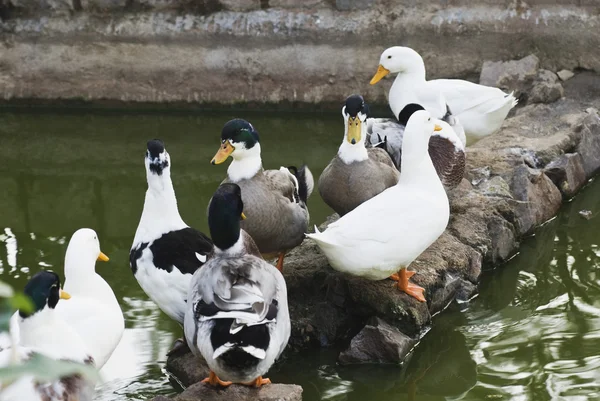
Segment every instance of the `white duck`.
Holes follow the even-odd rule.
[[[162,141],[156,139],[148,142],[145,163],[148,188],[146,192],[143,210],[130,252],[130,267],[141,288],[170,318],[183,325],[188,291],[194,272],[202,266],[212,251],[212,241],[201,232],[187,225],[180,216],[171,176],[171,159]],[[173,352],[184,345],[178,341],[169,353]]]
[[[100,369],[106,363],[119,343],[124,331],[124,319],[121,308],[111,287],[95,270],[95,260],[108,261],[108,257],[100,251],[98,236],[94,230],[88,228],[84,228],[76,231],[70,239],[65,256],[65,290],[70,293],[72,300],[67,303],[60,303],[56,308],[56,313],[82,338],[94,360],[96,368]],[[13,334],[19,343],[23,345],[20,330],[14,324],[17,314],[11,318],[11,326],[14,330]]]
[[[396,117],[407,104],[413,103],[420,104],[436,118],[441,119],[449,112],[458,118],[466,134],[469,139],[478,139],[491,134],[499,130],[509,111],[517,104],[517,100],[512,93],[508,94],[499,89],[473,83],[468,81],[455,79],[440,79],[427,81],[425,66],[422,58],[416,51],[407,47],[396,46],[386,49],[381,55],[379,68],[370,83],[375,84],[385,76],[391,73],[398,73],[389,93],[389,104]]]
[[[60,299],[70,299],[69,294],[61,289],[58,275],[52,272],[42,271],[34,275],[25,286],[24,292],[32,301],[34,308],[32,313],[17,311],[16,322],[20,332],[20,345],[14,345],[9,349],[3,349],[0,353],[0,367],[14,366],[32,357],[32,353],[38,353],[51,359],[72,361],[84,364],[93,364],[93,359],[87,350],[84,342],[72,327],[64,321],[56,311],[56,306],[61,304]],[[54,381],[45,381],[27,375],[0,389],[0,401],[61,401],[72,400],[91,401],[95,384],[77,375],[66,376]]]
[[[194,354],[203,356],[211,371],[209,377],[203,381],[213,385],[229,386],[233,382],[259,387],[271,381],[263,377],[286,347],[290,334],[291,327],[288,309],[286,283],[280,271],[260,257],[258,248],[250,236],[240,228],[240,222],[244,217],[241,190],[236,183],[224,183],[217,189],[209,205],[208,223],[214,243],[214,253],[202,268],[195,273],[189,290],[187,311],[184,326],[184,330],[187,342]]]
[[[449,220],[449,204],[447,196],[428,153],[429,140],[433,132],[441,128],[435,125],[429,112],[422,110],[414,113],[409,120],[405,130],[402,145],[401,175],[398,184],[386,190],[364,203],[332,224],[322,233],[318,231],[306,235],[315,240],[328,259],[331,266],[336,270],[372,280],[381,280],[389,277],[398,282],[398,288],[421,301],[425,301],[424,289],[407,281],[415,272],[407,272],[407,267],[443,233]]]

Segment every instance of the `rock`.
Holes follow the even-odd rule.
[[[560,81],[566,81],[573,77],[575,75],[574,72],[564,69],[557,73],[558,77],[562,80]]]
[[[577,146],[577,152],[581,155],[586,178],[591,178],[600,168],[600,118],[596,110],[590,110],[579,128],[580,130],[581,139]]]
[[[587,220],[589,220],[593,217],[593,213],[589,210],[581,210],[578,212],[580,216],[581,216]]]
[[[480,76],[480,84],[490,86],[497,87],[507,91],[516,91],[517,97],[531,84],[537,75],[539,64],[539,58],[532,54],[519,60],[507,61],[500,61],[496,62],[488,61],[484,62],[482,68]]]
[[[360,10],[364,10],[369,8],[373,6],[376,0],[336,0],[335,3],[336,9],[341,11]]]
[[[10,0],[11,5],[16,8],[32,11],[41,11],[45,10],[58,11],[74,11],[74,3],[70,0]]]
[[[478,188],[484,196],[494,196],[501,197],[512,198],[509,185],[501,176],[495,176],[490,179],[482,182],[478,185]]]
[[[244,12],[247,11],[257,10],[261,9],[261,0],[218,0],[221,5],[222,5],[224,9],[232,11]]]
[[[548,164],[544,170],[545,173],[560,190],[566,200],[567,199],[572,198],[586,182],[586,175],[583,166],[582,160],[580,155],[575,153],[570,153],[562,156]]]
[[[265,385],[258,389],[252,387],[240,385],[233,385],[226,388],[222,388],[216,389],[206,384],[200,383],[196,383],[187,388],[184,392],[170,399],[171,401],[302,401],[302,387],[297,385],[285,384],[275,384]],[[167,401],[169,399],[163,396],[157,396],[152,401]]]
[[[269,7],[282,8],[292,9],[303,8],[311,8],[309,9],[328,7],[327,1],[323,0],[305,0],[301,1],[295,0],[269,0]]]
[[[202,358],[194,356],[190,351],[181,355],[172,355],[167,358],[166,369],[176,377],[186,387],[198,382],[209,376],[209,369],[207,364]]]
[[[373,318],[368,323],[352,340],[349,347],[339,355],[339,361],[343,364],[366,363],[387,363],[400,364],[416,344],[417,340],[410,338],[380,318]]]
[[[493,265],[497,265],[509,259],[513,254],[518,245],[515,232],[515,227],[505,219],[498,215],[492,215],[488,220],[487,227],[491,240],[491,245],[486,256],[486,261]]]
[[[558,76],[552,72],[547,70],[540,70],[535,80],[531,89],[528,94],[528,102],[533,103],[551,103],[559,99],[563,96],[564,90],[558,79]]]
[[[119,9],[124,10],[127,2],[127,0],[81,0],[80,4],[83,10],[107,11],[110,10]]]

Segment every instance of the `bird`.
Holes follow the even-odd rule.
[[[351,95],[346,100],[342,110],[342,115],[344,119],[344,136],[337,154],[323,171],[318,181],[318,188],[322,198],[335,212],[342,216],[351,211],[365,201],[380,193],[398,182],[399,172],[391,158],[385,150],[378,147],[366,147],[365,142],[367,138],[367,121],[368,107],[361,95]]]
[[[147,142],[147,150],[144,158],[148,188],[146,192],[143,210],[130,251],[130,267],[140,286],[152,301],[169,317],[183,326],[186,311],[188,290],[194,273],[205,263],[213,248],[211,239],[203,233],[187,225],[180,216],[176,197],[171,178],[171,160],[162,140],[155,139]],[[180,342],[184,339],[178,339],[168,356],[186,345]]]
[[[109,258],[101,251],[97,234],[93,229],[83,228],[76,231],[72,236],[67,247],[64,266],[65,282],[64,288],[70,295],[71,300],[65,303],[61,302],[55,308],[55,313],[78,334],[94,359],[95,365],[99,370],[106,363],[121,340],[125,328],[123,314],[114,292],[110,286],[95,270],[95,264],[96,260],[107,262]],[[14,337],[18,343],[22,345],[20,327],[14,324],[19,315],[15,313],[11,318],[11,325]]]
[[[451,116],[444,117],[453,124],[450,124],[443,120],[433,119],[442,129],[434,132],[429,141],[428,152],[438,175],[446,188],[451,189],[459,185],[464,176],[466,161],[465,143],[464,134],[462,139],[456,134],[454,128],[458,125],[454,124],[457,117]],[[414,112],[425,109],[419,104],[407,104],[399,114],[398,119],[376,118],[367,119],[368,142],[370,146],[380,147],[388,152],[397,168],[401,170],[402,143],[404,131],[408,120]]]
[[[362,204],[352,211],[328,226],[322,233],[315,226],[315,233],[305,235],[314,240],[327,258],[331,267],[339,271],[371,280],[382,280],[389,277],[397,282],[397,288],[420,301],[425,302],[424,289],[408,280],[415,272],[406,271],[410,264],[444,232],[449,220],[449,203],[448,198],[427,151],[430,137],[435,130],[442,130],[434,122],[430,113],[425,110],[415,111],[408,121],[402,144],[401,174],[397,184]]]
[[[19,327],[19,343],[11,346],[0,351],[0,366],[18,369],[19,365],[39,355],[58,361],[67,361],[94,366],[94,360],[86,348],[85,342],[71,326],[63,320],[56,310],[57,305],[63,304],[58,300],[68,300],[71,296],[61,288],[59,276],[55,273],[43,270],[32,276],[24,287],[24,293],[32,302],[33,310],[17,310],[17,327]],[[90,378],[75,374],[70,374],[55,380],[46,380],[27,374],[8,384],[4,383],[0,395],[0,401],[64,401],[71,400],[92,401],[95,383]]]
[[[301,244],[308,226],[309,216],[307,201],[313,190],[314,182],[312,174],[306,165],[299,167],[282,167],[278,170],[263,170],[259,134],[249,122],[242,119],[232,119],[224,125],[221,135],[221,147],[211,161],[213,165],[224,163],[230,155],[233,160],[227,169],[227,178],[221,183],[235,183],[241,187],[243,201],[248,210],[247,219],[242,222],[242,227],[253,239],[266,260],[278,255],[277,268],[282,272],[285,253]]]
[[[214,252],[204,266],[194,274],[188,297],[188,306],[185,318],[184,330],[187,342],[194,354],[203,356],[210,369],[209,377],[202,381],[214,386],[227,386],[233,383],[239,383],[257,387],[270,383],[269,379],[263,377],[286,347],[290,334],[291,326],[288,308],[286,283],[280,271],[260,257],[258,250],[251,237],[241,227],[241,222],[250,211],[243,201],[242,189],[235,183],[224,183],[219,186],[209,204],[208,218],[209,230],[214,242]]]
[[[458,118],[468,138],[473,141],[489,135],[499,130],[508,113],[518,102],[512,93],[508,94],[497,88],[476,84],[468,81],[455,79],[440,79],[427,81],[424,62],[421,56],[414,50],[408,47],[396,46],[387,49],[381,53],[378,70],[369,83],[373,85],[380,81],[383,77],[391,73],[398,73],[389,93],[389,105],[396,117],[406,105],[412,103],[420,104],[436,118],[441,119],[448,111]]]

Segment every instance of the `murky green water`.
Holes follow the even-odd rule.
[[[93,227],[99,234],[103,251],[111,257],[111,262],[98,264],[97,269],[113,287],[127,318],[124,340],[102,372],[106,382],[99,388],[97,400],[139,400],[176,392],[163,370],[166,352],[181,332],[177,325],[160,312],[139,287],[128,267],[128,253],[142,208],[146,184],[143,159],[147,139],[163,138],[172,158],[174,183],[183,217],[190,225],[206,230],[205,211],[207,201],[225,173],[225,167],[208,164],[218,146],[220,127],[234,114],[228,113],[205,115],[118,114],[11,113],[0,113],[0,242],[0,278],[20,288],[31,274],[44,267],[62,273],[63,258],[69,236],[80,227]],[[333,350],[293,356],[277,365],[270,376],[274,381],[302,384],[306,401],[327,400],[547,400],[554,399],[577,400],[600,399],[600,286],[597,218],[585,220],[577,212],[585,208],[600,214],[600,184],[593,184],[564,208],[560,216],[537,231],[535,236],[523,242],[520,254],[503,267],[483,275],[480,298],[457,307],[435,319],[435,325],[404,367],[337,367]],[[342,134],[339,115],[262,115],[237,113],[251,121],[260,132],[265,166],[269,168],[306,162],[317,176],[336,151]],[[313,223],[321,223],[330,212],[315,193],[309,202]]]

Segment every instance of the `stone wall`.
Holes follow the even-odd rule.
[[[600,18],[597,0],[528,1],[482,0],[416,1],[412,0],[126,0],[1,0],[0,91],[2,99],[70,99],[148,102],[177,102],[193,104],[277,103],[282,107],[301,104],[337,107],[350,93],[363,93],[371,103],[384,103],[391,80],[371,87],[368,82],[376,69],[381,51],[390,45],[406,45],[417,49],[424,56],[430,77],[477,77],[484,61],[518,59],[533,52],[539,57],[541,67],[553,71],[582,68],[600,71]]]

